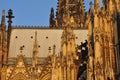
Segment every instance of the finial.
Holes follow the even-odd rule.
[[[53,45],[53,56],[55,53],[56,46],[54,45]]]
[[[54,8],[52,6],[51,11],[52,12],[54,12]]]
[[[74,21],[73,14],[70,18],[70,22],[72,23],[76,22]]]
[[[48,56],[50,56],[52,48],[51,50],[51,47],[49,47],[48,51],[49,49],[49,53]]]
[[[35,41],[37,41],[37,31],[35,31]]]
[[[12,19],[13,18],[14,18],[12,9],[9,9],[8,12],[8,16],[5,17],[8,18],[8,26],[11,27]]]
[[[5,10],[2,10],[2,15],[1,26],[5,27]]]
[[[89,4],[90,6],[91,9],[93,4],[92,2],[92,0]]]
[[[24,46],[21,46],[20,48],[20,52],[22,55],[23,47]]]
[[[35,33],[35,40],[33,50],[34,53],[37,53],[38,52],[38,48],[37,39],[37,30]]]
[[[2,16],[5,16],[5,10],[2,10]]]

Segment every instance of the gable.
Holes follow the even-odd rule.
[[[17,61],[13,70],[10,76],[10,79],[15,80],[17,79],[28,80],[29,76],[30,77],[24,62],[24,56],[23,55],[19,55]]]

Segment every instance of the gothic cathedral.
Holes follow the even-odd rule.
[[[49,26],[46,27],[42,26],[22,26],[24,25],[16,26],[12,25],[12,18],[14,18],[12,9],[8,9],[8,16],[5,15],[5,10],[2,11],[2,17],[0,25],[0,80],[120,80],[120,0],[102,0],[103,4],[101,8],[100,4],[100,0],[94,0],[94,6],[91,1],[89,7],[90,5],[89,11],[85,11],[84,0],[58,0],[57,10],[56,13],[56,17],[54,14],[54,10],[52,7],[50,13]],[[5,18],[8,18],[8,28],[6,28]]]

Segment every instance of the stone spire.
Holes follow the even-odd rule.
[[[3,28],[5,28],[5,10],[2,10],[2,15],[1,26]]]
[[[34,68],[37,64],[37,60],[38,50],[38,45],[37,36],[37,32],[35,32],[35,40],[33,48],[33,59],[32,64]]]
[[[9,50],[10,37],[12,25],[12,18],[14,18],[12,9],[9,9],[8,12],[8,16],[5,17],[8,18],[8,26],[7,39],[7,50],[8,48],[7,52],[8,54]]]
[[[0,27],[1,25],[0,30],[0,55],[1,59],[0,62],[2,65],[6,63],[7,61],[7,48],[6,50],[7,45],[6,32],[5,18],[5,10],[2,10],[2,16],[1,23]]]
[[[54,10],[55,9],[51,8],[50,19],[50,28],[56,27],[55,26],[55,21],[54,14]]]
[[[4,32],[3,29],[4,26],[5,28],[5,10],[2,11],[2,16],[0,28],[0,71],[3,65],[3,54],[4,56],[3,51],[3,44],[4,38],[3,40],[4,35],[3,37],[4,33],[2,32]]]
[[[0,44],[2,44],[3,37],[3,33],[5,30],[5,10],[2,10],[2,16],[0,28]]]
[[[95,80],[94,77],[95,76],[93,68],[94,62],[93,60],[94,56],[94,46],[93,42],[94,44],[93,39],[93,26],[94,28],[93,23],[93,18],[92,20],[93,16],[93,13],[92,2],[90,2],[90,6],[89,13],[90,13],[88,19],[87,23],[88,21],[87,25],[88,23],[88,60],[87,71],[88,69],[87,76],[87,80]]]

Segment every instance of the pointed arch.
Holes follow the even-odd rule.
[[[49,72],[45,74],[41,76],[40,75],[40,80],[51,80],[51,73]]]
[[[24,74],[20,73],[16,74],[11,80],[30,80],[28,79],[27,78]]]

